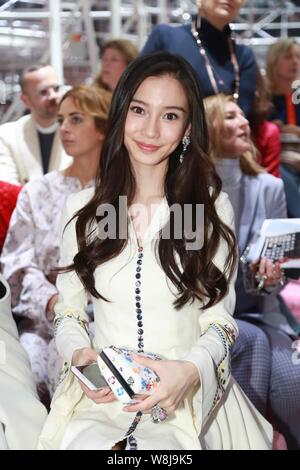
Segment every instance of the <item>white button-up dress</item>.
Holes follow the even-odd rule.
[[[134,433],[138,449],[267,449],[271,447],[273,429],[251,404],[230,375],[230,348],[237,334],[237,326],[232,317],[235,302],[234,279],[230,283],[229,291],[223,301],[204,311],[199,301],[190,302],[178,311],[173,306],[176,290],[167,278],[156,257],[153,243],[155,235],[169,218],[169,208],[165,198],[159,205],[143,238],[143,261],[141,275],[141,306],[143,314],[144,351],[155,353],[166,359],[191,361],[198,367],[201,386],[193,390],[174,414],[162,423],[154,424],[149,415],[143,415]],[[51,411],[40,439],[39,448],[84,449],[111,449],[114,444],[124,438],[136,414],[123,411],[123,405],[118,401],[105,404],[96,404],[85,396],[76,378],[67,371],[75,349],[91,346],[91,342],[83,327],[87,319],[84,313],[87,299],[83,286],[75,272],[59,275],[57,285],[60,295],[60,300],[56,307],[57,319],[56,341],[58,349],[66,361],[66,373],[54,396]],[[95,335],[93,347],[100,348],[111,345],[122,346],[137,350],[137,324],[135,298],[138,246],[133,230],[129,226],[129,241],[120,255],[98,267],[95,272],[95,285],[99,292],[111,302],[94,299]],[[60,263],[65,266],[71,263],[78,250],[75,232],[75,219],[64,230]],[[86,190],[70,197],[66,204],[64,223],[92,197],[92,190]],[[222,193],[217,202],[218,213],[227,225],[233,226],[232,210],[226,194]],[[221,244],[213,263],[223,270],[226,253],[225,244]]]

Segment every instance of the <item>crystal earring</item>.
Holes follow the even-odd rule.
[[[182,144],[183,146],[182,151],[179,158],[180,163],[182,163],[184,159],[185,153],[191,141],[191,140],[189,135],[185,135],[182,140]]]

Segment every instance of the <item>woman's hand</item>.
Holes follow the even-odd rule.
[[[97,390],[91,390],[82,382],[78,379],[81,387],[84,392],[88,398],[92,400],[96,403],[98,404],[111,402],[116,400],[115,396],[109,387],[105,387],[101,389]]]
[[[176,410],[187,395],[192,387],[200,383],[199,373],[197,368],[192,362],[176,360],[160,360],[158,361],[132,354],[133,360],[144,366],[153,370],[160,378],[160,382],[159,386],[154,394],[146,398],[140,403],[129,405],[124,408],[125,411],[134,412],[140,411],[144,413],[150,413],[152,408],[158,404],[169,414]]]
[[[99,390],[94,391],[89,389],[83,382],[78,379],[80,385],[86,396],[98,404],[111,402],[116,400],[114,395],[110,388],[111,387],[106,387]],[[84,365],[92,363],[97,362],[98,354],[94,349],[88,348],[82,348],[74,351],[72,358],[72,365],[77,366]]]
[[[271,259],[263,258],[259,261],[254,262],[252,266],[253,266],[254,272],[257,272],[258,278],[263,279],[264,277],[264,282],[263,287],[275,287],[281,282],[282,278],[282,273],[279,262],[274,263]]]
[[[72,364],[73,366],[77,366],[86,365],[92,363],[97,362],[98,354],[94,349],[88,347],[84,348],[77,349],[73,352],[72,359]]]

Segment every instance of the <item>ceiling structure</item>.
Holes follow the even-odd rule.
[[[0,0],[0,80],[5,83],[8,97],[18,91],[19,72],[30,63],[38,61],[52,61],[59,65],[59,61],[64,64],[64,73],[66,81],[73,84],[94,76],[99,68],[99,49],[104,41],[112,37],[123,37],[131,40],[141,47],[155,24],[163,22],[181,23],[188,22],[191,14],[196,12],[195,1],[188,0],[35,0]],[[295,36],[300,38],[300,0],[289,1],[281,0],[248,0],[243,7],[233,27],[240,40],[252,46],[259,56],[263,56],[267,47],[279,37]]]

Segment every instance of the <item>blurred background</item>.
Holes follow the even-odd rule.
[[[108,39],[120,37],[129,39],[141,48],[154,25],[164,22],[173,23],[182,23],[189,22],[191,13],[196,12],[196,1],[188,0],[38,0],[33,1],[21,0],[0,0],[0,118],[2,123],[17,118],[21,113],[16,107],[20,105],[19,100],[15,99],[19,92],[19,74],[28,64],[38,61],[51,62],[59,74],[62,83],[73,85],[83,82],[89,83],[96,76],[100,66],[99,54],[103,43]],[[248,0],[244,5],[233,28],[237,35],[237,40],[253,47],[259,63],[263,64],[267,47],[279,37],[293,37],[300,38],[300,1],[268,0]],[[19,103],[14,109],[13,102]]]

